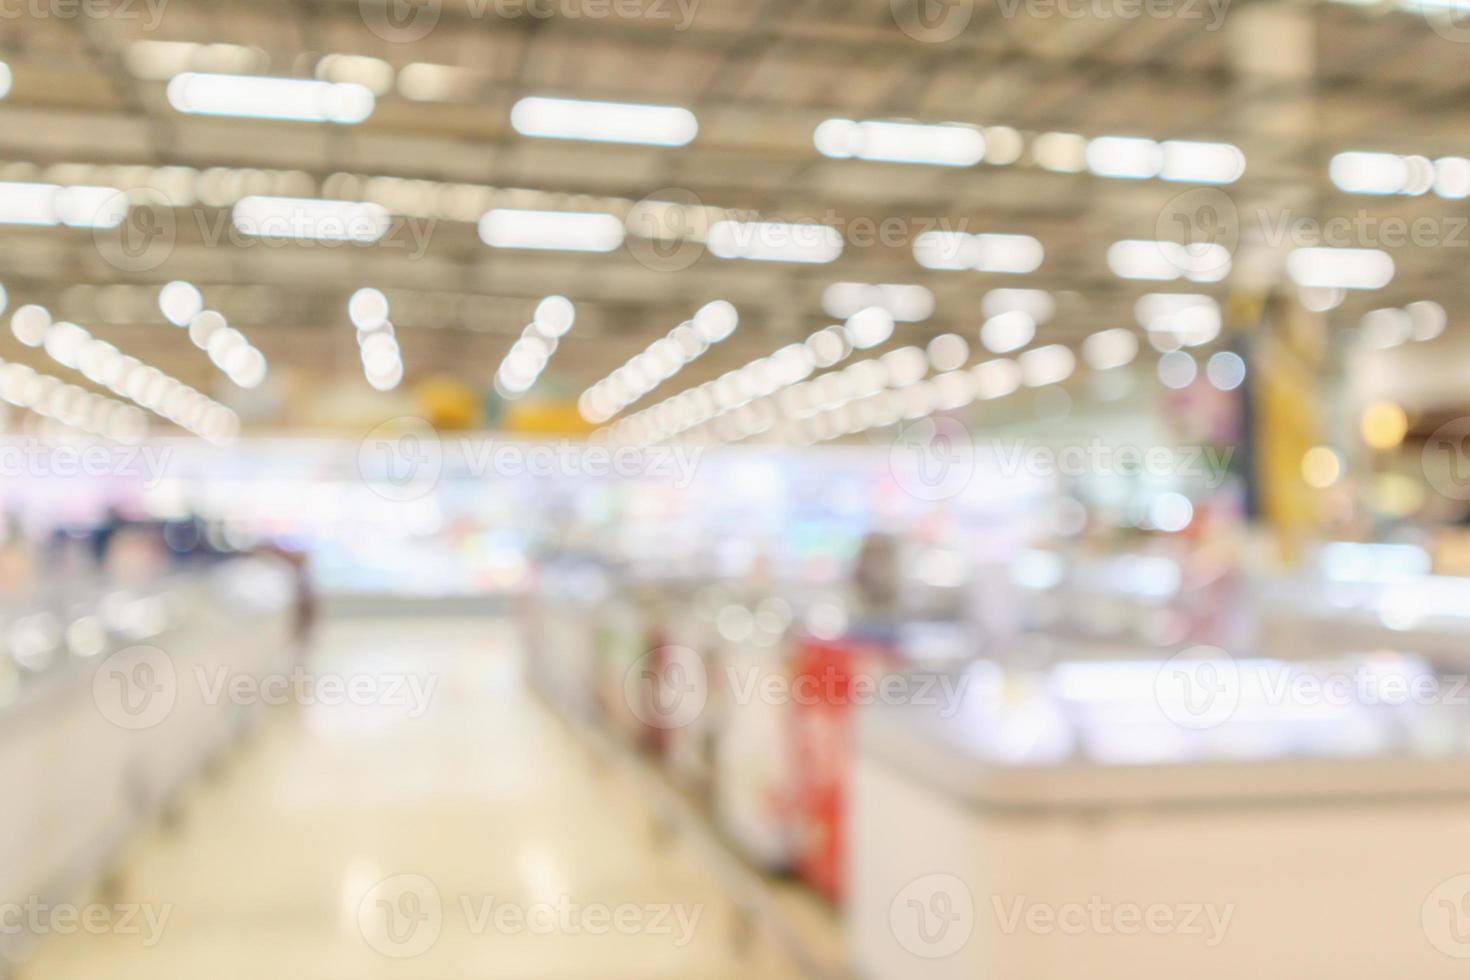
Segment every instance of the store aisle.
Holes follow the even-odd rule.
[[[200,980],[435,978],[614,978],[794,976],[781,954],[758,940],[739,958],[733,950],[729,907],[698,863],[678,849],[656,849],[647,814],[631,790],[524,690],[511,625],[493,620],[371,619],[327,622],[296,705],[271,710],[268,721],[216,774],[188,793],[176,828],[154,830],[126,856],[118,890],[93,900],[114,908],[138,904],[131,926],[92,936],[84,929],[48,938],[20,976],[25,980]],[[351,698],[372,704],[334,704],[333,678],[341,678]]]

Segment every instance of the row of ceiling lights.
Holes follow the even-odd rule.
[[[12,335],[25,346],[42,349],[56,363],[82,374],[90,381],[178,425],[185,430],[214,442],[226,442],[238,434],[239,420],[233,411],[159,370],[121,352],[114,345],[93,337],[86,329],[68,321],[54,321],[46,309],[36,305],[24,305],[15,310],[10,321]]]

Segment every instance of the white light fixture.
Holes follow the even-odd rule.
[[[1029,387],[1039,387],[1062,382],[1071,376],[1075,367],[1075,357],[1070,349],[1058,344],[1054,344],[1024,352],[1018,359],[1024,384]]]
[[[1138,323],[1150,332],[1150,341],[1160,348],[1160,337],[1169,339],[1160,349],[1170,350],[1182,346],[1197,346],[1211,342],[1219,335],[1222,325],[1219,303],[1207,294],[1151,293],[1140,297],[1135,304],[1135,313]]]
[[[203,309],[203,298],[196,286],[184,281],[174,281],[165,285],[160,291],[158,303],[160,310],[168,321],[176,326],[187,327],[191,322]]]
[[[825,264],[835,261],[843,252],[843,238],[836,228],[812,222],[791,223],[724,220],[711,225],[707,241],[709,251],[718,258],[811,264]]]
[[[980,330],[980,340],[987,349],[995,353],[1006,353],[1017,350],[1029,344],[1034,339],[1036,331],[1036,322],[1029,314],[1019,310],[1012,310],[992,317],[985,321]]]
[[[59,224],[82,228],[114,228],[128,216],[128,202],[126,194],[116,188],[96,186],[61,186],[52,184],[13,182],[0,182],[0,224],[55,226]]]
[[[920,322],[933,314],[935,300],[932,292],[923,286],[902,284],[872,284],[848,282],[831,283],[824,291],[822,299],[823,309],[832,317],[845,319],[864,309],[876,306],[887,310],[895,320],[902,322]]]
[[[366,287],[358,290],[349,298],[348,307],[349,320],[358,331],[370,331],[378,328],[388,321],[390,314],[389,302],[384,294],[376,288]]]
[[[1416,301],[1408,304],[1406,310],[1410,316],[1412,324],[1412,340],[1423,341],[1433,339],[1442,334],[1447,324],[1447,314],[1442,305],[1432,301]]]
[[[1100,176],[1113,178],[1144,179],[1158,176],[1163,166],[1163,150],[1156,141],[1144,138],[1112,136],[1103,136],[1091,140],[1087,145],[1085,157],[1088,169]]]
[[[224,443],[232,439],[239,430],[239,418],[234,412],[157,369],[123,354],[111,345],[98,340],[82,327],[66,321],[57,321],[47,326],[43,346],[45,350],[58,364],[84,373],[92,381],[176,424],[187,431],[213,442]],[[131,424],[127,428],[131,430],[139,427]],[[44,319],[50,315],[43,310]]]
[[[5,62],[0,62],[0,99],[5,98],[9,93],[12,87],[13,77],[10,67]]]
[[[260,238],[371,243],[380,240],[390,227],[391,219],[386,209],[376,203],[296,198],[249,196],[236,201],[232,211],[232,223],[241,234]]]
[[[1445,157],[1434,161],[1434,173],[1433,190],[1438,196],[1448,199],[1463,199],[1470,196],[1470,160],[1462,157]]]
[[[927,348],[927,356],[935,371],[940,372],[954,371],[962,367],[968,362],[970,350],[968,342],[959,334],[943,334],[932,339]]]
[[[877,162],[966,167],[979,163],[985,155],[986,141],[980,129],[965,124],[944,124],[932,125],[907,122],[877,121],[855,121],[848,119],[830,119],[817,126],[814,135],[814,144],[820,153],[831,158],[855,158]]]
[[[892,336],[895,325],[893,316],[886,310],[880,307],[870,307],[858,312],[848,319],[844,325],[844,331],[849,342],[855,349],[866,349],[874,347],[882,343]]]
[[[1246,168],[1246,155],[1236,146],[1226,143],[1170,140],[1162,143],[1163,165],[1160,177],[1170,181],[1215,184],[1230,184],[1242,177]]]
[[[1096,370],[1107,370],[1125,366],[1133,361],[1139,350],[1138,340],[1132,331],[1121,327],[1100,331],[1089,336],[1084,341],[1082,347],[1083,358],[1089,366]]]
[[[1109,268],[1120,278],[1139,280],[1169,281],[1183,277],[1198,282],[1213,282],[1223,280],[1231,271],[1231,255],[1224,246],[1214,243],[1197,243],[1186,245],[1167,241],[1121,240],[1108,247],[1107,258]]]
[[[1300,286],[1367,290],[1382,288],[1392,281],[1395,270],[1393,259],[1386,251],[1374,249],[1312,247],[1303,247],[1292,250],[1287,257],[1287,273]]]
[[[271,77],[186,72],[176,76],[169,82],[166,92],[168,100],[176,110],[188,114],[344,124],[361,123],[373,113],[376,101],[372,91],[361,84]]]
[[[1037,136],[1032,146],[1032,155],[1038,165],[1045,169],[1056,172],[1073,173],[1082,171],[1086,164],[1086,153],[1088,144],[1085,138],[1077,134],[1057,132],[1048,132]]]
[[[20,307],[13,312],[11,319],[11,330],[16,339],[25,346],[33,348],[41,347],[45,340],[47,332],[52,323],[52,318],[48,310],[40,306],[29,304]]]
[[[679,325],[582,393],[578,401],[579,411],[586,420],[595,424],[605,423],[672,377],[716,343],[728,337],[738,326],[738,313],[733,305],[722,299],[704,304],[691,320]]]
[[[1183,351],[1172,351],[1162,355],[1157,363],[1156,371],[1160,381],[1165,387],[1175,390],[1181,390],[1193,384],[1198,375],[1198,364],[1191,355]]]
[[[511,124],[522,136],[677,147],[689,144],[698,134],[698,122],[693,113],[682,107],[536,97],[527,97],[518,101],[511,110]]]
[[[1212,386],[1221,391],[1230,391],[1236,389],[1245,381],[1247,368],[1244,358],[1232,351],[1218,351],[1211,355],[1206,364],[1206,378]]]
[[[486,213],[478,223],[481,240],[492,247],[538,250],[597,252],[604,253],[613,251],[622,245],[625,233],[623,222],[613,215],[601,212],[545,211],[495,209]]]
[[[976,383],[977,397],[988,400],[1003,397],[1014,392],[1020,387],[1022,380],[1022,370],[1016,361],[1006,358],[999,358],[976,365],[971,371]]]
[[[566,334],[575,323],[575,307],[566,297],[555,295],[544,298],[537,306],[533,315],[533,323],[541,334],[550,338],[558,338]]]
[[[1044,250],[1038,239],[1028,235],[986,233],[973,235],[961,232],[941,231],[927,231],[915,238],[913,252],[916,260],[922,267],[939,270],[973,270],[998,273],[1023,274],[1035,271],[1044,260]]]

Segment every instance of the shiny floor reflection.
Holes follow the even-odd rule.
[[[636,794],[528,694],[521,680],[513,630],[501,621],[380,619],[326,623],[300,704],[270,710],[259,730],[183,799],[176,824],[153,831],[126,854],[112,904],[141,904],[137,931],[50,936],[21,974],[23,980],[313,977],[328,980],[379,978],[612,978],[796,976],[781,954],[758,938],[739,950],[732,941],[731,912],[714,883],[678,845],[659,847]]]

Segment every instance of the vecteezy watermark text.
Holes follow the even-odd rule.
[[[424,497],[433,491],[446,472],[473,479],[510,478],[632,479],[645,478],[670,482],[678,490],[692,486],[705,447],[682,444],[639,446],[576,442],[569,440],[536,443],[502,442],[491,439],[443,439],[426,420],[406,416],[382,424],[367,435],[358,448],[359,476],[374,492],[390,500],[407,501]]]
[[[686,31],[693,25],[701,0],[459,0],[455,8],[458,15],[473,20],[494,18],[512,20],[527,18],[542,20],[557,18],[572,21],[638,20],[654,24],[667,24],[676,32]],[[437,28],[443,15],[443,0],[359,0],[359,11],[364,24],[382,40],[392,43],[411,43],[423,40]]]
[[[30,437],[0,437],[0,479],[34,478],[91,479],[118,477],[140,480],[146,489],[156,488],[164,476],[173,452],[166,446],[144,445],[130,446],[109,444],[75,445],[49,443]]]
[[[1205,20],[1204,31],[1216,31],[1223,25],[1231,0],[997,0],[998,9],[1003,17],[1010,19],[1023,16],[1028,18],[1103,21],[1170,20]]]
[[[491,895],[457,895],[448,902],[433,879],[417,874],[399,874],[376,883],[362,896],[357,909],[358,930],[369,947],[388,958],[403,959],[423,955],[433,948],[449,921],[474,936],[488,935],[549,937],[586,936],[649,936],[665,938],[677,949],[692,943],[705,910],[702,904],[626,902],[581,902],[566,894],[545,901],[517,902]]]
[[[169,0],[0,0],[0,21],[10,21],[22,19],[41,19],[74,20],[85,19],[142,20],[144,31],[153,31],[160,25]]]
[[[35,896],[29,896],[24,902],[0,903],[0,936],[17,936],[72,935],[83,932],[89,935],[139,936],[143,947],[152,948],[161,940],[173,910],[172,904],[155,905],[144,903],[61,903],[49,904]]]
[[[133,731],[153,728],[170,718],[179,701],[182,685],[193,683],[190,698],[213,708],[227,704],[241,707],[255,705],[278,706],[293,704],[310,708],[377,708],[401,711],[406,718],[418,720],[430,710],[438,687],[439,675],[392,671],[354,672],[310,671],[299,665],[286,672],[245,673],[226,666],[195,665],[182,673],[171,656],[157,647],[137,646],[116,652],[101,663],[93,677],[93,701],[102,715],[119,728]]]
[[[1027,441],[996,438],[990,443],[1002,476],[1011,477],[1023,475],[1037,477],[1181,477],[1201,481],[1207,488],[1216,489],[1226,478],[1236,447],[1108,444],[1096,438],[1082,444],[1055,446],[1034,444]]]
[[[932,873],[912,880],[893,897],[889,911],[890,927],[900,946],[917,957],[932,959],[952,957],[969,943],[988,904],[993,921],[988,933],[1008,936],[1025,933],[1042,936],[1178,936],[1196,938],[1206,948],[1217,948],[1225,939],[1236,909],[1235,903],[1115,900],[1096,894],[1067,901],[1042,901],[1026,895],[991,894],[987,903],[978,903],[964,879],[950,873]]]
[[[712,679],[703,656],[688,647],[668,645],[650,651],[632,664],[624,674],[624,696],[629,707],[640,720],[651,727],[669,730],[693,724],[703,713],[713,694],[727,703],[739,705],[864,707],[876,704],[934,707],[941,718],[953,717],[961,708],[971,680],[970,675],[918,670],[883,672],[868,670],[840,671],[831,666],[792,675],[760,668],[726,664]]]

